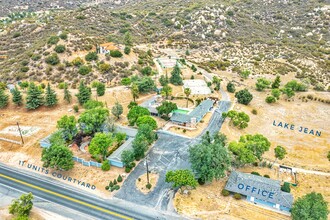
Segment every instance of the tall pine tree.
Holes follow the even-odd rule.
[[[56,105],[58,102],[57,96],[54,90],[52,89],[51,88],[49,83],[48,83],[46,91],[45,102],[45,106],[51,107]]]
[[[181,71],[178,65],[176,65],[171,73],[172,76],[170,78],[170,82],[174,85],[183,85],[183,84],[181,76]]]
[[[71,103],[72,97],[72,96],[69,90],[68,91],[68,87],[67,84],[64,88],[64,99],[68,104]]]
[[[12,95],[12,100],[15,104],[19,106],[22,105],[23,101],[22,95],[18,88],[15,85],[15,88],[11,91]]]
[[[0,108],[5,108],[8,104],[8,96],[5,92],[4,90],[0,89]]]
[[[80,81],[79,89],[79,93],[77,94],[76,95],[76,96],[78,99],[79,104],[82,105],[86,103],[87,101],[91,99],[91,89],[85,85],[83,81]]]
[[[42,105],[43,105],[44,101],[44,97],[42,96],[42,92],[32,81],[29,85],[27,94],[26,103],[26,108],[30,110],[35,109],[36,109]]]

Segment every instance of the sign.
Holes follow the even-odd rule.
[[[296,130],[301,133],[312,135],[320,137],[322,132],[315,129],[311,129],[306,127],[300,126],[295,126],[294,124],[290,124],[285,122],[279,121],[274,120],[272,125],[276,127],[280,127],[284,129],[291,130]]]
[[[275,193],[272,192],[267,190],[258,188],[253,186],[242,184],[244,183],[239,183],[237,186],[237,187],[241,192],[242,190],[242,194],[246,194],[243,192],[251,192],[253,194],[260,195],[266,198],[273,199],[273,197]]]

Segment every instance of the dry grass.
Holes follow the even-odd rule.
[[[149,181],[152,186],[150,189],[147,189],[146,186],[148,182],[147,181],[147,173],[146,173],[142,175],[136,180],[136,186],[142,193],[146,194],[152,191],[156,185],[159,177],[159,175],[155,173],[149,173]],[[139,180],[140,178],[140,182]]]

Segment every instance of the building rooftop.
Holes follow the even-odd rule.
[[[192,118],[196,118],[199,122],[205,115],[210,110],[214,103],[212,100],[209,99],[202,101],[195,109],[188,114],[184,114],[176,112],[173,113],[171,119],[169,120],[181,123],[190,123]]]
[[[118,50],[118,47],[116,46],[115,45],[113,42],[109,42],[109,43],[100,44],[100,47],[102,47],[106,49],[107,50]]]
[[[121,155],[125,150],[129,150],[133,149],[132,146],[132,142],[135,140],[133,139],[135,138],[131,137],[127,139],[123,145],[122,145],[107,158],[108,160],[112,159],[110,160],[121,162]]]
[[[290,208],[292,207],[293,200],[293,196],[289,193],[281,191],[281,183],[280,181],[267,178],[260,176],[233,171],[230,175],[226,185],[225,189],[229,191],[239,193],[243,195],[254,197],[258,199],[276,204]]]

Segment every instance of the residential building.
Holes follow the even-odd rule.
[[[100,44],[97,49],[98,53],[103,54],[107,54],[111,52],[109,51],[117,50],[118,50],[118,49],[117,45],[116,47],[114,43],[110,42],[108,43]]]

